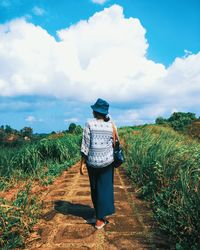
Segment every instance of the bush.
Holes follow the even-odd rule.
[[[187,127],[187,131],[186,129],[187,134],[188,134],[192,137],[196,139],[200,140],[200,119],[197,120]]]
[[[164,117],[160,117],[156,118],[156,124],[162,125],[166,124],[171,126],[174,130],[178,131],[182,131],[182,132],[186,130],[188,126],[192,124],[192,122],[196,121],[197,119],[195,114],[190,112],[184,113],[186,112],[175,112],[167,119],[162,118]]]

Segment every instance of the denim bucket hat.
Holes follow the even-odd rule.
[[[93,110],[94,111],[95,111],[102,114],[106,115],[108,114],[109,104],[104,100],[100,98],[99,97],[94,105],[91,105],[91,107]]]

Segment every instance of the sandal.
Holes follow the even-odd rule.
[[[95,223],[95,228],[97,229],[101,229],[102,228],[107,224],[110,222],[106,220],[102,221],[103,223],[99,226],[98,227]]]

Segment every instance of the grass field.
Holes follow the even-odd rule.
[[[126,156],[126,163],[125,167],[139,196],[152,202],[152,208],[154,212],[154,216],[159,224],[161,229],[174,237],[177,243],[177,249],[199,249],[200,241],[200,205],[200,143],[187,136],[176,133],[173,129],[159,126],[144,126],[142,127],[124,128],[119,131],[123,139]]]
[[[126,162],[124,166],[130,178],[138,196],[142,199],[148,199],[151,203],[154,216],[160,227],[164,231],[169,235],[177,242],[176,249],[199,249],[200,241],[200,220],[200,142],[177,132],[175,132],[172,128],[155,125],[146,125],[144,126],[119,128],[119,131],[126,157]],[[1,197],[0,212],[0,248],[4,249],[23,248],[26,239],[31,231],[39,216],[40,212],[40,202],[37,196],[30,192],[36,181],[41,185],[48,185],[65,170],[80,159],[80,153],[81,133],[77,135],[70,134],[52,135],[44,138],[37,142],[25,144],[18,147],[0,147],[0,176],[1,180],[0,190],[5,191],[19,186],[18,194],[15,199],[7,200]],[[21,186],[17,184],[25,183]]]

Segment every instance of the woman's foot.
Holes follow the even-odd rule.
[[[107,220],[103,219],[97,219],[96,222],[95,227],[96,229],[100,229],[104,227],[108,222]]]

